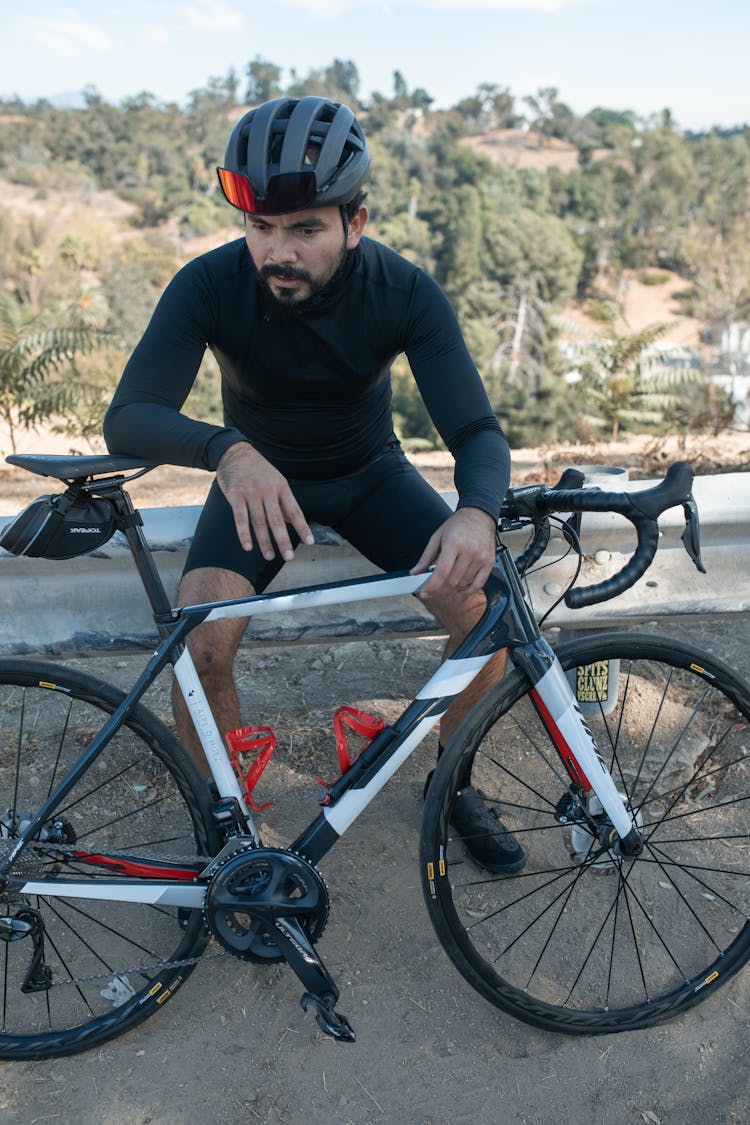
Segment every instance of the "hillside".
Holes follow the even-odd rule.
[[[0,205],[19,218],[31,217],[46,224],[53,220],[61,239],[72,227],[93,223],[115,242],[143,239],[151,235],[168,236],[176,255],[179,265],[240,235],[241,227],[236,221],[204,235],[184,235],[176,218],[152,227],[134,227],[131,222],[137,208],[111,191],[95,190],[88,186],[64,189],[47,188],[42,195],[35,186],[13,183],[0,178]],[[671,322],[667,340],[692,346],[697,345],[704,325],[695,318],[685,316],[678,301],[678,295],[690,289],[690,283],[672,271],[661,270],[647,283],[640,279],[641,271],[624,270],[616,286],[602,274],[597,283],[597,297],[617,302],[621,306],[623,324],[632,332],[658,322]],[[497,161],[518,167],[546,168],[557,162],[569,163],[575,150],[570,145],[546,137],[542,147],[537,147],[538,134],[525,134],[517,130],[503,130],[496,133],[464,138],[480,151],[485,143]],[[587,315],[584,301],[569,301],[562,311],[562,317],[592,332],[598,329],[597,321]],[[10,289],[10,279],[4,278],[3,285]]]
[[[529,130],[511,129],[499,129],[484,133],[468,135],[462,138],[462,142],[497,163],[519,169],[531,169],[542,172],[555,167],[566,173],[580,166],[579,149],[566,141]]]

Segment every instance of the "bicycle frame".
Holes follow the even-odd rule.
[[[636,845],[637,829],[601,757],[552,648],[543,639],[524,596],[509,550],[500,544],[495,565],[486,586],[487,607],[480,621],[431,677],[393,725],[385,727],[321,799],[322,811],[292,844],[290,849],[317,864],[363,811],[495,653],[507,648],[513,663],[523,669],[532,686],[531,696],[574,785],[588,795],[595,794],[614,826],[623,852]],[[28,842],[32,840],[130,714],[166,665],[171,663],[221,796],[236,798],[246,818],[251,838],[257,845],[261,842],[185,642],[186,634],[200,622],[299,610],[418,593],[428,575],[392,574],[213,603],[165,610],[166,596],[139,527],[130,525],[126,533],[163,639],[130,692],[19,837],[2,868],[7,871]],[[199,867],[96,854],[89,861],[128,877],[82,881],[67,879],[12,879],[21,894],[124,900],[194,908],[202,907],[205,891]],[[127,493],[120,494],[129,507]]]

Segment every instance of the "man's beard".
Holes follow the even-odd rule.
[[[261,268],[259,275],[274,300],[289,311],[297,315],[303,315],[317,308],[325,302],[343,275],[348,252],[345,246],[332,274],[325,280],[316,282],[308,271],[290,266],[267,265]],[[269,285],[269,280],[272,276],[288,280],[295,279],[305,282],[309,288],[308,296],[301,299],[296,297],[294,293],[285,291],[274,292]]]

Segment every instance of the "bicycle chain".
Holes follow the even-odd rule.
[[[114,971],[55,981],[51,981],[49,987],[53,988],[63,986],[76,985],[106,979],[119,979],[129,975],[168,968],[179,968],[197,964],[204,961],[226,958],[233,955],[227,951],[224,952],[198,956],[179,960],[161,962],[133,967],[119,971]]]
[[[171,960],[136,966],[118,971],[112,970],[102,973],[51,981],[48,987],[53,988],[88,983],[100,980],[125,977],[129,975],[171,968],[187,967],[205,961],[225,958],[231,956],[228,950],[218,953],[214,953],[176,960]],[[19,866],[23,875],[43,877],[49,873],[46,867],[37,860],[36,865],[28,852],[33,851],[32,845],[21,854]],[[205,870],[215,857],[188,855],[169,855],[159,857],[167,862],[190,864],[200,863]],[[9,853],[13,841],[8,841],[4,849],[0,844],[0,859],[3,851]],[[6,896],[6,901],[10,901],[10,896]],[[19,900],[23,897],[18,895]]]

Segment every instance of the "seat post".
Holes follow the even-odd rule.
[[[168,614],[172,607],[154,560],[152,552],[143,532],[142,520],[139,512],[134,508],[130,496],[122,487],[115,487],[109,496],[120,518],[121,526],[153,612],[161,635],[166,637],[170,632],[169,627],[161,623],[158,618]]]

